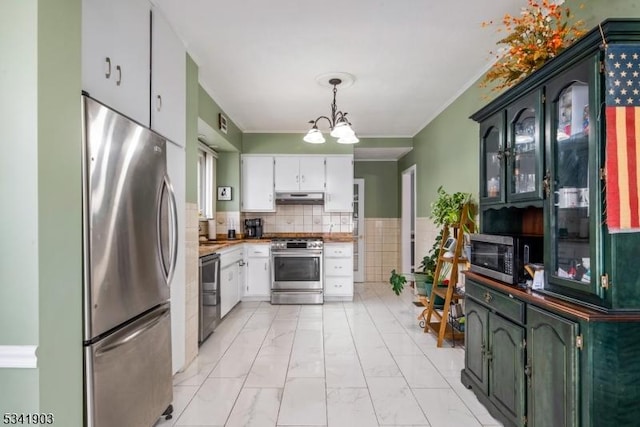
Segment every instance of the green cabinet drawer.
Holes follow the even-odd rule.
[[[472,281],[467,280],[465,287],[465,292],[467,296],[471,297],[480,302],[502,316],[524,325],[525,317],[525,303],[510,296],[493,290]]]

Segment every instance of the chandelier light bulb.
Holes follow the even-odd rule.
[[[325,139],[322,134],[316,126],[315,126],[311,129],[310,129],[303,139],[306,142],[314,144],[320,144],[325,143]]]
[[[351,135],[344,136],[337,139],[337,143],[344,144],[354,144],[359,142],[359,138],[354,134],[356,133],[352,133]]]
[[[354,133],[347,121],[339,121],[332,130],[330,134],[332,136],[336,138],[339,138],[348,136],[354,134]]]

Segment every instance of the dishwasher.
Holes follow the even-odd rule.
[[[221,320],[220,291],[220,254],[211,254],[200,257],[199,262],[199,344],[202,344],[214,330]]]

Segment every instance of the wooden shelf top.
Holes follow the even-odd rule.
[[[442,298],[446,298],[447,291],[447,287],[436,287],[433,291],[436,295]],[[456,300],[463,299],[464,295],[454,292],[452,295],[452,300]]]
[[[444,262],[454,263],[454,258],[449,256],[442,256],[438,258]],[[467,263],[468,261],[468,259],[464,257],[459,257],[457,263],[461,264],[463,263]]]
[[[608,322],[640,322],[640,313],[634,312],[609,312],[597,310],[570,302],[557,297],[531,290],[509,285],[504,283],[470,271],[464,271],[463,274],[469,279],[488,287],[507,294],[531,304],[559,313],[587,321]]]

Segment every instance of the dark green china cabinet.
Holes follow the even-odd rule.
[[[640,252],[640,233],[609,233],[606,224],[606,187],[605,156],[606,142],[604,54],[608,46],[619,44],[640,45],[640,19],[611,19],[604,22],[543,67],[475,113],[471,118],[479,123],[480,153],[480,229],[483,234],[532,234],[544,237],[544,289],[533,290],[523,285],[511,285],[471,272],[466,272],[465,331],[466,353],[462,381],[494,415],[507,426],[590,426],[595,427],[640,425]]]

